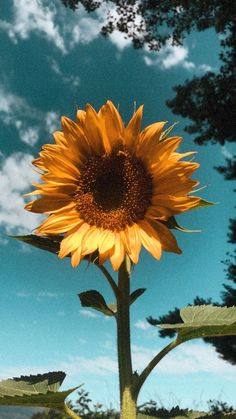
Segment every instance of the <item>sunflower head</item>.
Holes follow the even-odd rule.
[[[197,163],[181,160],[192,152],[180,154],[176,150],[181,141],[180,137],[166,137],[163,133],[164,122],[157,122],[141,130],[142,106],[134,113],[127,126],[124,126],[121,116],[110,100],[97,112],[88,104],[85,111],[79,109],[76,122],[62,116],[62,131],[54,133],[55,144],[45,144],[37,159],[32,162],[41,172],[42,183],[34,184],[36,190],[27,195],[37,195],[41,197],[26,204],[26,209],[33,212],[49,214],[47,218],[36,230],[36,234],[43,236],[62,234],[59,258],[71,255],[72,266],[77,266],[83,257],[97,251],[100,265],[110,258],[114,270],[118,270],[126,254],[137,264],[142,245],[158,260],[161,256],[162,250],[181,253],[175,238],[168,227],[169,222],[175,215],[188,210],[198,205],[200,198],[189,195],[198,182],[191,179],[191,175],[199,167]]]

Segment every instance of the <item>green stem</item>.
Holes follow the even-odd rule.
[[[119,295],[119,289],[117,285],[110,274],[107,270],[103,265],[99,265],[99,263],[96,263],[96,265],[104,275],[108,281],[117,299]]]
[[[120,399],[121,419],[136,419],[136,399],[133,393],[133,378],[131,354],[130,335],[130,313],[129,309],[130,305],[130,280],[129,261],[127,255],[119,270],[118,277],[118,282],[119,294],[117,298],[117,312],[116,316],[117,324],[117,335],[118,357],[119,374],[120,394]]]
[[[65,413],[69,415],[72,419],[81,419],[81,417],[79,416],[65,404],[64,407]]]
[[[156,366],[162,359],[164,356],[168,354],[171,350],[175,348],[181,343],[183,343],[176,340],[174,340],[156,355],[149,363],[144,369],[137,379],[135,385],[134,389],[134,393],[137,399],[140,390],[145,381],[148,377],[149,375]]]

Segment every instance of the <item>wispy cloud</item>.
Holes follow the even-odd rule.
[[[137,320],[134,324],[135,327],[142,330],[146,330],[152,327],[150,325],[147,321],[141,320]]]
[[[206,373],[217,374],[224,377],[224,379],[231,379],[236,377],[236,366],[233,366],[219,357],[212,347],[202,344],[188,343],[176,349],[170,353],[161,361],[156,370],[157,374],[170,375],[182,375],[202,373]],[[141,370],[148,364],[155,354],[159,352],[161,348],[151,349],[143,346],[133,345],[133,352],[134,366],[137,370]]]
[[[59,128],[59,114],[55,111],[50,111],[45,113],[35,108],[24,98],[11,91],[2,85],[0,83],[0,120],[6,125],[13,126],[17,131],[21,141],[30,146],[34,146],[41,136],[45,135],[45,131],[52,133],[54,130]]]
[[[77,376],[81,373],[90,373],[94,375],[102,375],[113,374],[118,372],[118,368],[116,359],[114,359],[108,356],[99,356],[92,358],[80,357],[72,356],[68,356],[66,360],[61,363],[61,368],[68,372],[69,377]]]
[[[23,291],[20,291],[15,293],[16,296],[22,298],[26,298],[47,299],[56,299],[64,296],[64,294],[63,293],[59,293],[46,291],[42,291],[35,293],[31,293]],[[61,315],[63,315],[62,313]]]
[[[56,8],[47,6],[42,0],[13,0],[13,19],[11,22],[0,20],[0,29],[6,31],[13,42],[17,43],[19,39],[24,40],[28,39],[32,32],[35,32],[44,37],[49,41],[53,42],[57,48],[61,50],[64,54],[66,52],[66,48],[63,37],[60,33],[59,25],[55,23]]]
[[[55,59],[50,59],[49,61],[52,71],[59,76],[63,83],[67,84],[68,85],[73,88],[77,88],[80,84],[80,78],[78,75],[74,75],[72,74],[68,75],[64,73]]]
[[[102,17],[95,19],[85,16],[87,13],[81,7],[78,12],[72,14],[69,10],[65,8],[59,3],[55,5],[51,2],[46,2],[42,0],[13,0],[13,19],[10,21],[0,20],[0,30],[5,31],[13,42],[17,43],[21,40],[25,40],[29,39],[32,33],[44,38],[51,43],[64,54],[68,53],[77,43],[88,43],[98,36],[102,25]]]
[[[87,44],[91,42],[95,39],[100,36],[100,31],[105,22],[108,9],[116,16],[115,8],[111,3],[108,5],[104,3],[98,10],[94,12],[93,17],[89,16],[82,5],[73,13],[58,2],[57,6],[51,2],[44,0],[13,0],[12,11],[13,9],[13,16],[12,21],[0,20],[0,30],[5,31],[13,42],[16,43],[29,39],[32,33],[46,40],[52,44],[64,54],[66,54],[73,50],[77,44]],[[124,35],[115,30],[109,39],[120,51],[131,44],[130,40],[126,39]]]
[[[224,145],[224,146],[221,147],[221,151],[223,155],[226,159],[231,160],[235,157],[234,156],[230,149]]]
[[[29,213],[24,210],[25,202],[23,196],[25,192],[30,190],[31,183],[39,180],[38,174],[32,170],[31,163],[33,155],[17,152],[4,159],[2,157],[2,162],[0,165],[0,182],[1,186],[0,203],[0,225],[7,234],[20,234],[31,233],[34,228],[40,224],[42,217],[37,214]]]
[[[152,52],[147,49],[145,50],[143,58],[146,65],[151,66],[155,66],[163,70],[167,70],[171,69],[175,67],[181,67],[189,71],[202,72],[213,71],[212,67],[208,64],[204,64],[196,65],[193,61],[189,60],[189,49],[187,44],[178,46],[172,45],[172,41],[170,38],[166,43],[160,50],[156,52]]]
[[[204,344],[192,344],[190,343],[178,348],[163,359],[153,373],[164,376],[166,375],[181,376],[192,374],[195,375],[201,373],[205,373],[212,374],[220,379],[236,382],[236,367],[219,358],[213,348]],[[66,355],[63,360],[55,365],[50,365],[50,368],[57,368],[66,371],[69,380],[73,381],[73,377],[77,377],[82,373],[92,374],[93,377],[114,374],[118,374],[116,354],[112,356],[99,356],[91,357]],[[132,348],[134,369],[142,370],[157,352],[160,351],[160,348],[151,349],[146,347],[134,345]],[[48,370],[48,365],[39,367],[27,364],[13,368],[0,366],[0,377],[3,378],[25,374],[43,373]]]
[[[92,311],[84,309],[81,309],[80,312],[80,314],[86,317],[91,318],[97,318],[98,316],[98,314],[97,314]]]

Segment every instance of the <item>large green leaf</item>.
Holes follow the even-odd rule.
[[[180,310],[180,315],[184,323],[172,324],[160,324],[159,327],[169,329],[167,328],[174,329],[178,332],[177,341],[181,343],[190,339],[217,336],[221,336],[236,335],[236,307],[221,307],[210,305],[202,305],[200,306],[189,306]]]
[[[114,312],[112,309],[112,305],[108,306],[104,298],[98,291],[94,290],[89,290],[78,294],[82,306],[92,308],[99,311],[108,316],[114,316]]]
[[[8,379],[0,381],[0,405],[45,407],[60,410],[64,412],[65,410],[65,400],[68,396],[71,393],[78,388],[78,387],[61,392],[58,391],[66,375],[63,371],[59,371],[57,372],[51,372],[43,374],[24,376],[17,378]]]

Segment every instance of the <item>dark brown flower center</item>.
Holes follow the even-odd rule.
[[[74,198],[76,206],[81,218],[85,220],[88,224],[107,229],[120,231],[128,225],[135,223],[144,218],[146,212],[151,203],[152,193],[152,180],[141,160],[133,156],[126,152],[118,151],[118,152],[103,156],[94,156],[89,159],[81,172],[81,176],[78,180],[78,186]]]

